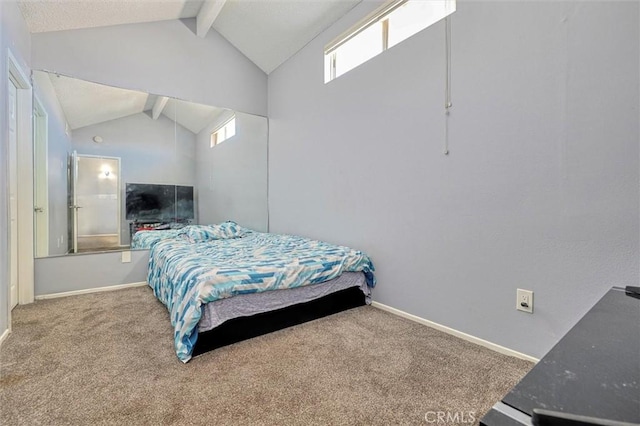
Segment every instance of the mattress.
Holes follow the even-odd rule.
[[[309,286],[238,295],[231,298],[217,300],[203,305],[202,316],[198,325],[198,332],[208,331],[233,318],[250,316],[310,301],[352,287],[359,287],[366,297],[366,303],[369,304],[371,300],[371,289],[367,286],[365,276],[362,272],[345,272],[338,277],[329,281]]]

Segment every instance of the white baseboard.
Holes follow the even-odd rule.
[[[0,335],[0,346],[4,342],[9,335],[11,330],[7,329]]]
[[[123,284],[103,287],[88,289],[79,290],[49,294],[35,296],[35,300],[42,300],[86,294],[102,292],[119,290],[129,288],[145,286],[148,284],[145,282],[137,282],[135,283]]]
[[[373,301],[372,306],[410,320],[435,329],[462,339],[479,345],[487,348],[499,353],[537,363],[539,359],[496,344],[454,329],[419,317],[389,306]]]

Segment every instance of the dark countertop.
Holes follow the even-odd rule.
[[[627,295],[623,289],[612,288],[606,294],[503,399],[504,403],[531,416],[533,408],[541,408],[561,412],[640,424],[640,299]]]

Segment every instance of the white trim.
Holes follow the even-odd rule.
[[[120,290],[129,288],[140,287],[148,285],[147,282],[137,282],[133,283],[123,284],[101,287],[89,289],[76,290],[72,291],[49,294],[35,296],[35,300],[43,300],[52,299],[71,296],[87,294],[104,292]]]
[[[18,145],[18,174],[17,178],[18,190],[18,242],[18,304],[26,304],[34,302],[34,211],[33,188],[33,172],[32,89],[30,79],[11,49],[7,47],[7,79],[13,78],[18,84]],[[11,315],[9,310],[9,329],[11,322]]]
[[[425,319],[417,316],[375,301],[373,301],[372,306],[396,315],[435,329],[462,339],[479,345],[487,348],[499,353],[510,356],[537,363],[540,359],[513,350],[485,340],[451,328]]]
[[[15,56],[12,52],[10,48],[7,48],[7,57],[8,75],[12,75],[16,78],[20,79],[19,83],[22,85],[26,84],[31,89],[30,80],[27,73],[25,73],[19,62]]]
[[[4,342],[9,335],[11,330],[7,329],[0,335],[0,346]]]

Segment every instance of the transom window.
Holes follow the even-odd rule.
[[[330,43],[325,48],[325,84],[353,69],[386,50],[453,13],[456,9],[456,0],[393,0],[388,2]]]
[[[219,127],[215,131],[211,133],[210,147],[213,147],[234,136],[236,132],[236,121],[235,115],[232,117]]]

